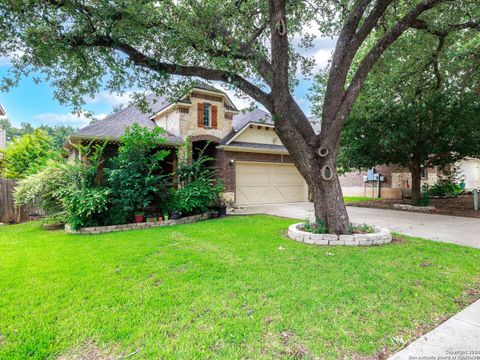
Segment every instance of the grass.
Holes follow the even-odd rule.
[[[345,196],[344,199],[345,203],[359,203],[369,201],[381,200],[382,199],[369,197],[361,196]]]
[[[480,268],[480,250],[410,238],[381,247],[315,247],[287,240],[283,234],[292,220],[260,216],[232,217],[179,226],[90,236],[70,235],[62,231],[48,232],[41,230],[38,223],[1,227],[0,234],[0,359],[52,358],[94,349],[102,354],[131,355],[128,359],[189,358],[291,358],[300,356],[334,359],[358,355],[371,356],[383,351],[392,352],[458,310],[473,298],[465,295],[468,290],[478,288]]]

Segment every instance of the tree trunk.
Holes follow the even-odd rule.
[[[315,167],[319,170],[312,173],[306,180],[312,192],[313,202],[315,211],[316,221],[322,220],[329,229],[338,234],[347,234],[349,227],[349,218],[346,209],[339,179],[335,169],[332,175],[332,179],[327,181],[322,178],[321,164],[317,163]]]
[[[412,182],[411,201],[411,205],[418,206],[420,201],[421,193],[421,186],[420,161],[419,161],[416,156],[412,164],[410,171],[411,171]]]
[[[281,119],[277,120],[275,129],[280,139],[287,149],[291,157],[297,168],[305,180],[311,192],[315,211],[315,219],[323,221],[328,228],[337,234],[346,234],[350,224],[344,201],[341,187],[336,167],[336,157],[338,150],[338,141],[330,142],[320,146],[320,149],[328,149],[327,153],[320,152],[316,146],[316,142],[309,143],[310,137],[306,139],[299,135],[293,136],[299,130],[295,123],[303,114],[296,113],[295,107],[293,98],[291,103],[287,100],[277,107],[277,113],[281,115],[285,114]],[[297,115],[295,119],[291,117]]]
[[[272,64],[272,106],[271,110],[275,124],[275,130],[307,184],[312,192],[316,219],[322,220],[329,229],[338,234],[345,234],[348,230],[349,222],[336,169],[336,157],[339,145],[340,131],[330,126],[325,126],[325,131],[322,127],[322,139],[316,136],[308,120],[289,91],[289,66],[288,57],[289,45],[287,34],[285,8],[286,0],[269,0],[269,7],[270,17]],[[319,152],[319,143],[322,149],[327,149],[324,154]],[[325,122],[321,122],[323,127]]]

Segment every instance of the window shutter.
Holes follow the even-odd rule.
[[[204,110],[204,106],[202,103],[198,103],[197,116],[197,125],[199,128],[203,128],[203,120]]]
[[[211,126],[214,130],[215,129],[217,128],[217,106],[213,105],[212,107],[212,111]]]

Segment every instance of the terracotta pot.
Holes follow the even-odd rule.
[[[144,222],[144,215],[142,214],[140,215],[135,215],[135,222],[138,223]]]

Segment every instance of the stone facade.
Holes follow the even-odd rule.
[[[306,243],[307,244],[336,246],[340,245],[349,246],[368,246],[388,244],[392,241],[392,236],[390,230],[386,229],[382,229],[375,227],[375,232],[366,234],[339,235],[331,234],[316,234],[303,231],[298,228],[302,225],[302,223],[298,223],[289,226],[288,231],[288,237],[293,240]]]
[[[155,227],[169,226],[176,225],[191,223],[203,220],[211,219],[212,213],[204,213],[202,214],[189,216],[176,220],[170,220],[155,222],[146,222],[117,225],[106,226],[90,227],[81,228],[77,230],[73,230],[67,226],[65,226],[65,230],[70,233],[75,234],[87,234],[91,235],[114,232],[133,230],[144,229]]]
[[[231,109],[226,105],[226,99],[223,94],[205,91],[195,90],[190,95],[188,101],[179,102],[158,113],[153,119],[158,125],[173,134],[185,140],[192,137],[197,137],[203,135],[211,136],[217,139],[222,139],[231,131],[233,115],[239,112]],[[216,128],[210,127],[199,127],[197,121],[199,104],[208,104],[217,108],[217,121]]]

